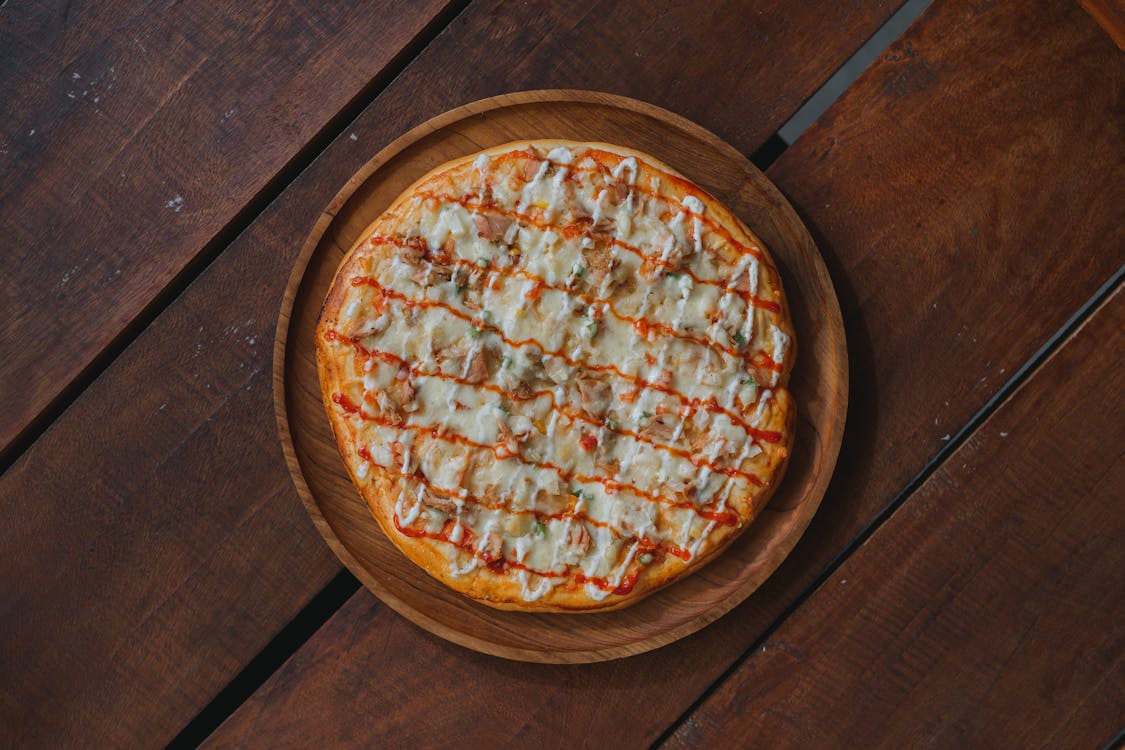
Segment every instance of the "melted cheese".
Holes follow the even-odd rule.
[[[790,339],[779,316],[757,303],[759,268],[757,249],[734,246],[695,194],[664,198],[659,173],[629,156],[609,163],[560,145],[545,156],[493,159],[483,153],[466,166],[465,194],[422,191],[393,234],[371,238],[367,271],[344,280],[347,295],[338,320],[343,361],[360,352],[356,375],[362,407],[341,410],[367,454],[355,476],[382,471],[401,486],[394,505],[396,526],[416,528],[447,543],[450,576],[465,576],[498,557],[515,570],[523,600],[536,601],[560,585],[583,586],[589,599],[601,601],[659,555],[698,556],[732,504],[743,510],[762,482],[754,473],[772,448],[760,438],[772,391],[759,391],[750,361],[755,353],[783,363]],[[421,238],[427,257],[418,260],[408,239]]]

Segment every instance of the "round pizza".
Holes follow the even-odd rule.
[[[791,446],[795,409],[786,386],[796,348],[777,268],[755,235],[716,200],[684,177],[648,155],[610,144],[540,140],[507,144],[443,164],[414,183],[365,231],[340,265],[320,316],[316,338],[318,367],[325,406],[346,468],[386,535],[408,558],[454,590],[501,609],[580,612],[623,607],[701,566],[733,541],[758,515],[781,478]]]

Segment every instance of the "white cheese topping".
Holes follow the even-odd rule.
[[[641,569],[672,554],[688,561],[699,554],[717,528],[735,524],[764,479],[756,475],[777,442],[763,431],[774,392],[757,388],[758,382],[777,388],[779,373],[754,366],[755,356],[782,363],[791,340],[781,318],[758,299],[760,263],[756,249],[741,246],[709,216],[699,196],[664,197],[660,173],[632,157],[596,156],[561,145],[536,159],[478,156],[471,162],[471,179],[434,182],[442,187],[424,190],[393,231],[372,239],[368,264],[344,280],[347,292],[332,343],[355,369],[355,391],[336,399],[365,455],[354,474],[362,481],[381,473],[399,484],[393,519],[398,528],[448,543],[451,577],[498,565],[514,569],[524,601],[537,601],[564,584],[597,600],[629,590]],[[449,194],[453,184],[464,184],[466,193]]]

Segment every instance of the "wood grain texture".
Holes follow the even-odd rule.
[[[846,350],[839,310],[828,274],[806,229],[776,189],[746,158],[712,134],[670,112],[636,100],[592,92],[545,90],[500,96],[457,108],[411,130],[374,157],[334,199],[305,243],[281,309],[276,342],[274,390],[281,438],[294,482],[319,531],[352,572],[392,608],[433,633],[479,651],[519,660],[553,663],[581,663],[633,655],[673,642],[712,622],[746,598],[784,559],[812,518],[831,477],[846,415],[847,373]],[[499,611],[474,602],[441,584],[399,552],[381,528],[348,477],[325,413],[315,354],[315,331],[324,301],[346,248],[352,248],[397,196],[436,165],[511,141],[546,137],[617,144],[651,155],[692,179],[742,219],[763,242],[780,269],[800,352],[789,386],[800,416],[796,442],[782,485],[763,513],[735,543],[701,571],[625,610],[575,617]]]
[[[0,367],[0,454],[218,233],[268,180],[432,18],[447,1],[316,4],[315,11],[298,2],[220,6],[195,0],[170,6],[136,0],[79,7],[9,3],[0,22],[0,48],[14,51],[0,83],[10,133],[0,144],[0,225],[11,270],[0,287],[0,348],[10,353]],[[646,2],[481,7],[459,41],[462,58],[478,79],[466,81],[467,67],[433,87],[431,77],[418,82],[411,108],[424,119],[462,102],[508,90],[551,85],[584,86],[684,104],[687,115],[706,114],[710,124],[725,124],[740,148],[760,143],[892,12],[895,0],[841,3],[814,15],[809,9],[783,11],[784,2],[718,2],[702,13],[688,4],[652,10]],[[686,54],[697,41],[717,49],[745,49],[745,66],[730,66],[717,56]],[[745,115],[717,118],[711,102],[733,90],[753,98],[723,109]]]
[[[131,347],[0,480],[0,499],[7,513],[0,537],[5,556],[0,605],[0,746],[30,747],[162,745],[173,737],[339,568],[298,507],[282,457],[274,442],[268,358],[274,321],[268,317],[289,270],[266,262],[287,239],[276,219],[255,232],[256,264],[243,256],[234,270],[245,286],[232,298],[230,280],[204,276],[183,298],[188,310],[156,320],[146,340]]]
[[[192,1],[172,5],[133,0],[89,4],[33,3],[15,0],[0,15],[0,49],[5,50],[0,86],[6,132],[0,140],[0,233],[6,267],[0,297],[0,454],[130,321],[229,223],[260,189],[447,4],[447,0],[318,3],[222,4]]]
[[[692,715],[664,747],[673,750],[743,744],[775,748],[834,747],[1104,747],[1121,728],[1125,714],[1120,698],[1125,681],[1125,520],[1121,505],[1125,494],[1125,413],[1120,396],[1125,390],[1125,294],[1119,291],[1032,376],[855,554]]]
[[[849,420],[836,476],[814,521],[784,565],[744,604],[708,628],[670,647],[618,662],[567,667],[519,665],[459,650],[402,622],[362,591],[217,732],[212,746],[275,744],[294,737],[304,742],[359,747],[380,741],[430,747],[499,744],[568,747],[590,738],[602,747],[646,747],[787,608],[848,543],[853,540],[995,391],[1112,274],[1123,258],[1115,184],[1121,184],[1121,126],[1112,117],[1124,72],[1110,39],[1077,7],[1012,2],[990,6],[976,19],[973,8],[939,0],[771,170],[825,247],[845,312],[852,380]],[[434,692],[458,696],[434,711]],[[520,711],[510,710],[510,696],[520,696]],[[387,690],[363,690],[363,684],[387,685]]]
[[[931,456],[1125,261],[1125,121],[1119,116],[1125,84],[1125,58],[1077,5],[1045,2],[1001,2],[971,6],[937,2],[858,84],[768,171],[807,221],[832,270],[843,308],[853,370],[849,425],[837,479],[852,486],[883,486],[883,500],[871,506],[826,503],[827,522],[858,529],[917,471],[916,457]],[[1019,40],[1048,28],[1037,46]]]
[[[1080,4],[1091,16],[1110,36],[1121,51],[1125,51],[1125,7],[1120,0],[1079,0]]]
[[[5,744],[60,746],[71,736],[109,745],[156,744],[174,735],[339,569],[304,512],[284,468],[268,397],[271,336],[291,265],[322,206],[370,156],[403,132],[450,107],[513,88],[569,83],[649,98],[715,126],[742,151],[753,151],[792,111],[763,105],[781,91],[795,103],[807,97],[893,10],[886,5],[858,3],[811,9],[779,2],[759,5],[763,18],[736,3],[721,4],[682,27],[671,26],[691,9],[652,16],[648,3],[618,4],[587,16],[560,3],[471,6],[321,157],[168,308],[0,480],[0,497],[12,520],[0,528],[0,544],[10,559],[0,591],[0,739]],[[563,54],[594,61],[572,72],[555,68]],[[691,48],[723,51],[719,63],[707,55],[683,56]],[[618,65],[631,67],[626,78],[605,55],[619,47]],[[700,80],[692,86],[674,82],[681,74]],[[727,65],[733,49],[745,67]]]

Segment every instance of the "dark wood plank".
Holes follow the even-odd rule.
[[[690,717],[665,747],[679,749],[747,744],[766,747],[1102,747],[1119,731],[1125,718],[1120,696],[1125,680],[1125,593],[1120,572],[1125,571],[1125,454],[1125,411],[1120,398],[1125,389],[1125,293],[1118,292],[901,507],[857,552]]]
[[[378,740],[403,746],[518,745],[640,747],[648,746],[798,597],[944,445],[943,437],[958,430],[1119,266],[1123,251],[1116,183],[1121,183],[1121,132],[1112,112],[1125,70],[1111,42],[1080,9],[1044,2],[995,4],[978,19],[963,3],[941,2],[877,62],[817,127],[788,151],[771,171],[820,233],[843,299],[851,349],[853,393],[839,474],[805,538],[771,580],[734,613],[677,645],[619,662],[568,668],[515,664],[457,649],[415,629],[390,614],[366,592],[360,592],[220,729],[213,744],[272,745],[295,737],[308,744],[363,746]],[[456,695],[435,711],[433,695]],[[974,125],[958,136],[962,118]]]
[[[893,9],[883,4],[845,3],[814,11],[778,1],[750,10],[732,2],[700,15],[679,9],[653,18],[648,4],[562,5],[472,5],[313,165],[168,308],[0,480],[0,501],[14,520],[0,528],[0,546],[10,561],[0,593],[0,738],[11,744],[59,745],[78,736],[93,744],[128,745],[163,741],[174,735],[338,570],[288,483],[269,401],[271,348],[278,307],[294,256],[325,203],[368,157],[406,129],[457,104],[513,88],[571,84],[642,96],[720,128],[750,152],[792,112],[763,105],[781,91],[795,105],[815,89]],[[738,52],[741,66],[719,65],[709,54],[684,55],[690,49]],[[573,69],[556,67],[562,58],[593,61]],[[699,81],[693,86],[672,83],[682,76]]]
[[[1079,0],[1080,4],[1091,16],[1110,36],[1121,50],[1125,51],[1125,6],[1118,0]]]
[[[34,420],[307,142],[416,37],[449,0],[403,3],[381,0],[362,6],[353,2],[210,3],[195,0],[172,4],[133,0],[87,4],[13,1],[0,13],[0,44],[4,60],[0,82],[6,137],[0,140],[0,225],[5,263],[0,300],[0,456]]]

